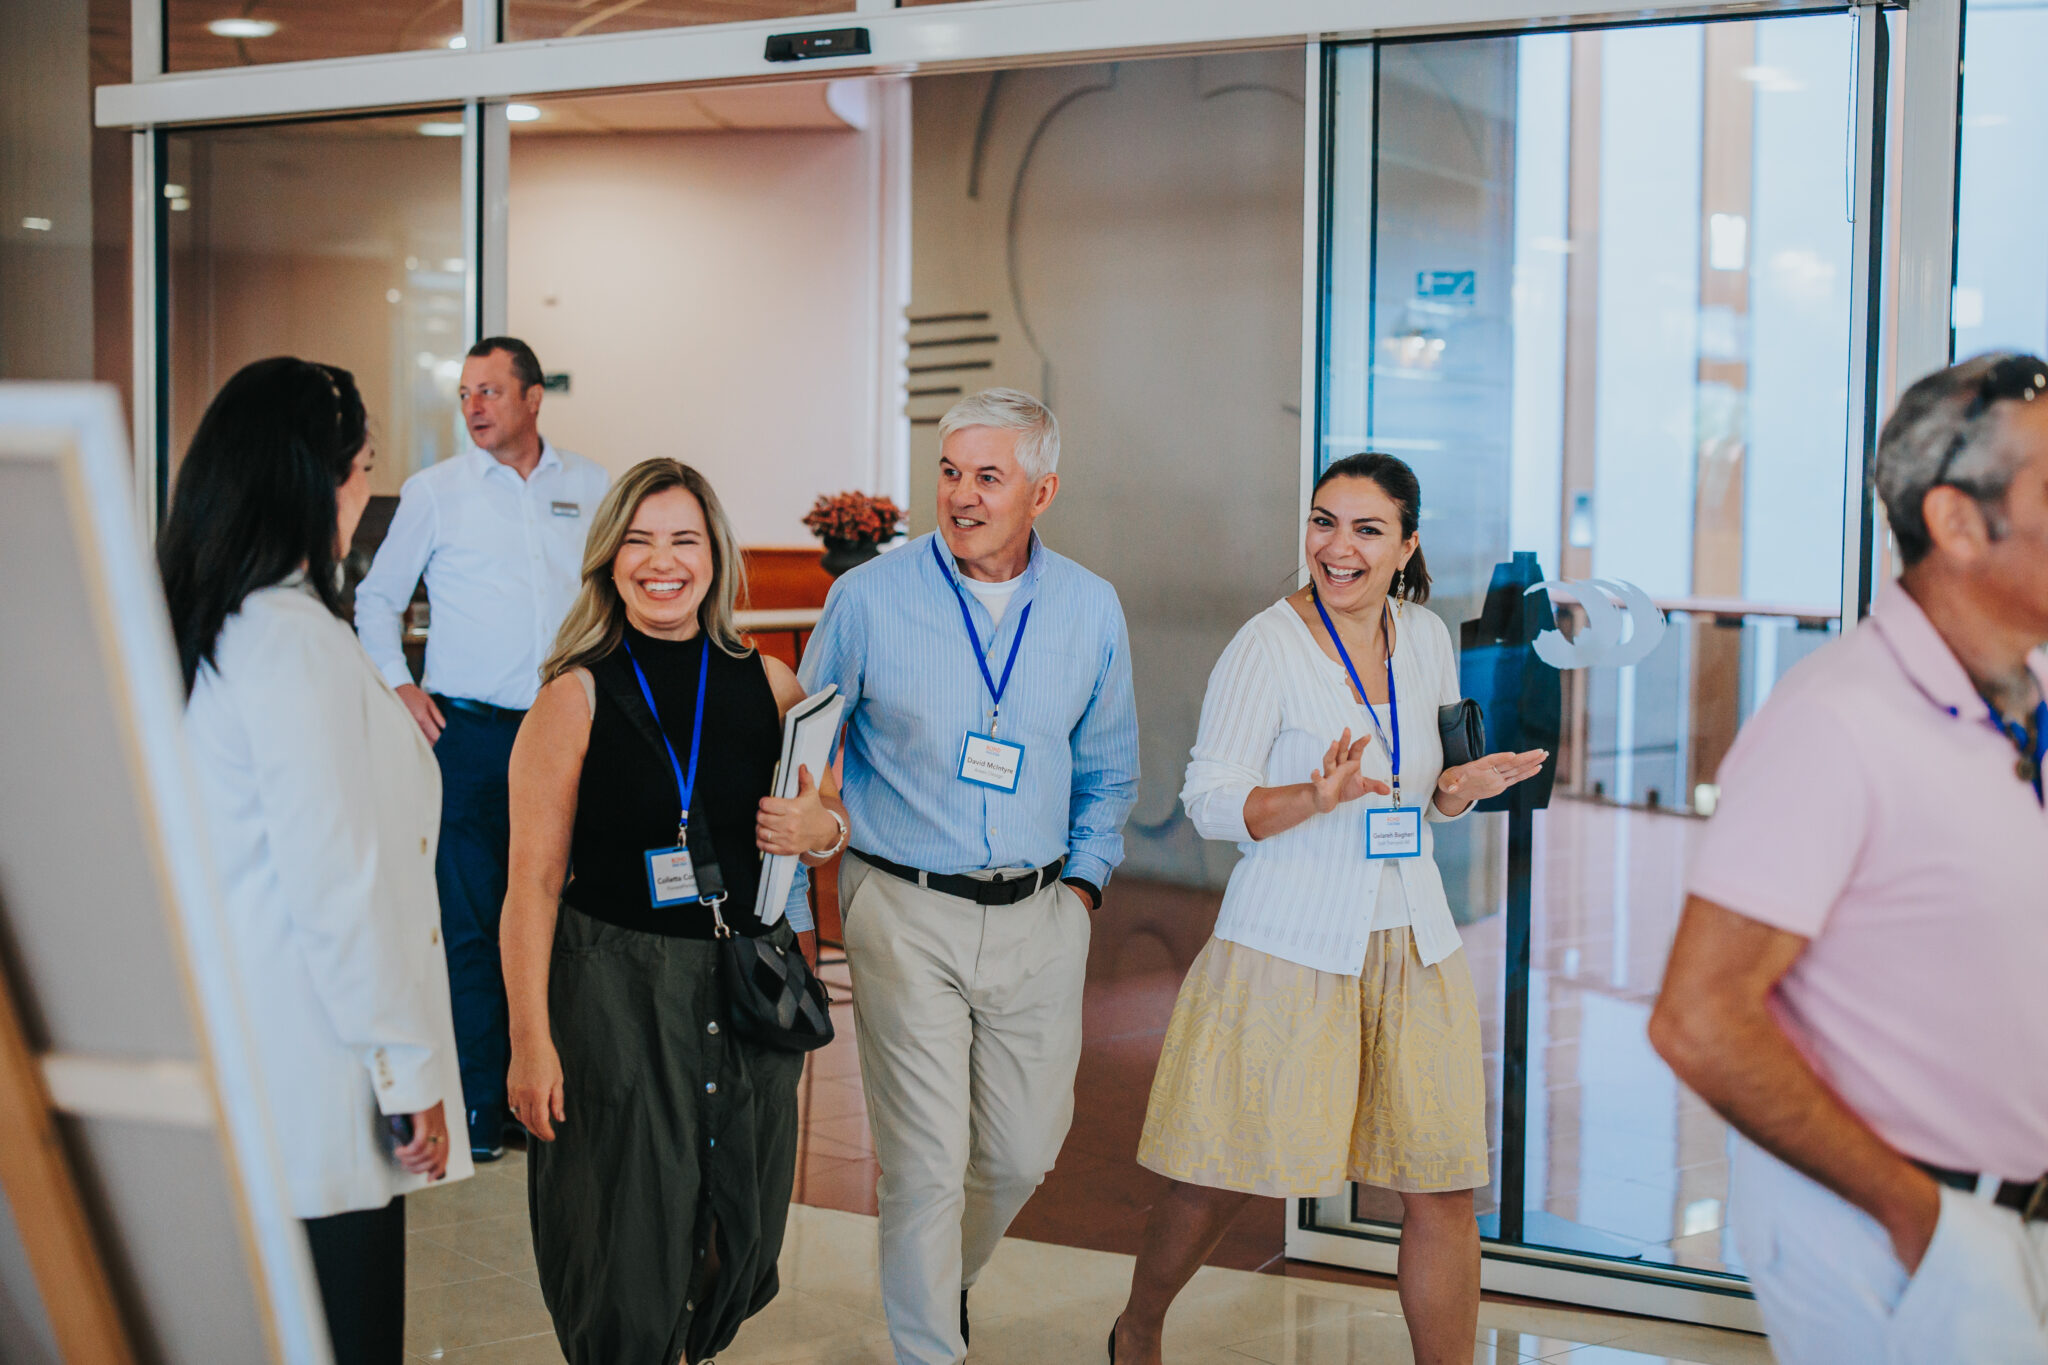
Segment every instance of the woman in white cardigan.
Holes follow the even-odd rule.
[[[446,1114],[460,1111],[460,1092],[433,870],[440,791],[429,745],[360,647],[341,610],[339,561],[369,500],[365,409],[349,372],[286,357],[252,363],[233,377],[209,406],[180,469],[158,556],[188,697],[186,728],[241,989],[253,1022],[262,1090],[294,1212],[303,1219],[339,1365],[397,1365],[403,1356],[404,1192],[471,1171],[466,1147],[448,1143]]]
[[[1111,1360],[1158,1365],[1165,1312],[1249,1197],[1335,1195],[1351,1180],[1397,1191],[1404,1208],[1398,1287],[1417,1362],[1470,1362],[1479,1300],[1479,1241],[1470,1191],[1489,1182],[1480,1024],[1471,977],[1433,855],[1432,826],[1538,772],[1546,753],[1494,754],[1445,770],[1436,711],[1461,695],[1448,629],[1422,605],[1430,585],[1418,538],[1419,486],[1410,468],[1392,456],[1364,453],[1331,464],[1316,486],[1304,540],[1309,584],[1245,624],[1213,670],[1182,797],[1198,833],[1241,846],[1213,936],[1190,970],[1175,1006],[1152,1091],[1138,1160],[1175,1182],[1150,1215],[1127,1307],[1110,1335]]]

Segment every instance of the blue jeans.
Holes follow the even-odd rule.
[[[434,749],[442,774],[443,797],[436,875],[465,1108],[505,1105],[509,1050],[508,1015],[499,946],[499,924],[506,890],[509,837],[507,770],[520,719],[515,714],[482,715],[440,702],[446,725]]]

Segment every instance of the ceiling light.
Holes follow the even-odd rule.
[[[169,208],[176,213],[190,210],[191,202],[190,198],[178,198],[170,201]]]
[[[535,106],[528,104],[515,104],[506,105],[506,118],[512,122],[532,122],[541,119],[541,111]]]
[[[456,34],[446,40],[445,46],[449,49],[454,50],[466,49],[467,43],[466,35]]]
[[[462,122],[437,121],[421,124],[418,130],[421,135],[432,137],[459,137],[463,135],[464,129]]]
[[[246,18],[224,18],[209,22],[206,26],[209,32],[219,37],[242,39],[267,37],[275,33],[280,25],[274,21]]]
[[[42,217],[32,217],[23,217],[21,224],[25,230],[46,232],[52,229],[52,220]]]

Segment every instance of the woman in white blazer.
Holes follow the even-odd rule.
[[[240,984],[254,1025],[259,1073],[294,1212],[303,1219],[339,1365],[395,1365],[403,1358],[404,1194],[441,1178],[471,1174],[467,1148],[448,1143],[446,1114],[460,1111],[460,1089],[433,871],[440,789],[430,746],[362,650],[341,609],[339,563],[369,497],[366,412],[348,371],[280,357],[251,364],[233,377],[209,406],[180,469],[158,557],[189,700],[185,723]]]

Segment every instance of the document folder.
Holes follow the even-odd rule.
[[[785,717],[782,751],[771,793],[777,798],[789,799],[798,793],[800,767],[808,767],[814,785],[822,785],[840,726],[845,704],[834,684],[794,705]],[[763,924],[773,924],[782,917],[799,861],[792,855],[768,855],[763,861],[755,914]]]

